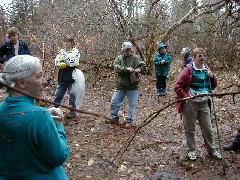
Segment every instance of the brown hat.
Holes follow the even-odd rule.
[[[8,28],[7,35],[8,39],[9,38],[14,35],[18,34],[19,36],[19,32],[17,28],[13,27],[12,26],[9,30]]]
[[[194,50],[193,48],[193,52],[192,55],[195,56],[197,54],[206,54],[206,52],[204,48],[195,48]]]

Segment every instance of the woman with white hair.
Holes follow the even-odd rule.
[[[18,90],[7,89],[8,95],[0,105],[0,147],[1,151],[0,156],[0,179],[26,179],[30,180],[53,179],[59,180],[68,179],[63,169],[62,165],[66,160],[69,155],[69,150],[66,141],[66,136],[63,125],[63,112],[58,108],[52,108],[48,110],[42,107],[34,105],[34,97],[38,97],[42,95],[43,85],[42,67],[38,58],[28,55],[19,55],[12,58],[5,63],[3,73],[0,74],[0,79],[1,85],[5,84]],[[55,121],[51,115],[57,116]]]

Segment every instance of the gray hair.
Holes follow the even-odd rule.
[[[22,78],[25,79],[32,75],[33,71],[34,73],[36,63],[40,63],[40,59],[37,58],[30,55],[19,55],[13,57],[6,62],[4,66],[3,73],[0,74],[0,81],[10,86],[14,87],[16,82],[17,77],[18,78]]]

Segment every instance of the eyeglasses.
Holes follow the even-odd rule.
[[[207,55],[205,54],[198,54],[198,56],[200,59],[207,58]]]

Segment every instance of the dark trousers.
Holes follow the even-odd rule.
[[[167,76],[157,76],[156,79],[157,77],[156,87],[157,89],[161,89],[166,90],[166,80]]]
[[[240,146],[240,130],[238,130],[238,132],[235,137],[233,141],[233,143],[237,145],[239,148]]]

